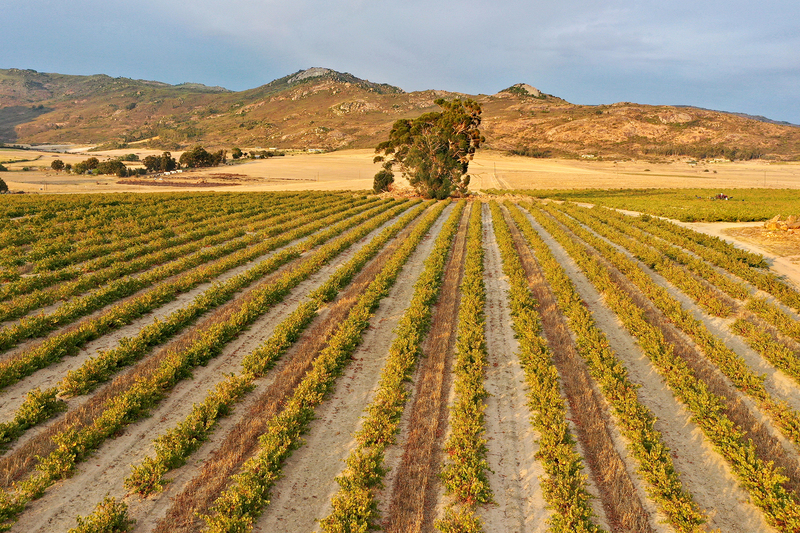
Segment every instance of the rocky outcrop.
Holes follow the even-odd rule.
[[[764,223],[764,227],[769,231],[786,231],[794,233],[796,232],[800,232],[800,218],[794,215],[792,215],[783,220],[782,220],[780,215],[777,215]]]

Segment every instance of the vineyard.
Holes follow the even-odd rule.
[[[23,532],[314,532],[653,532],[800,532],[800,289],[772,272],[762,257],[650,215],[630,216],[608,208],[528,199],[425,201],[326,192],[258,193],[27,196],[3,198],[0,217],[0,530]]]

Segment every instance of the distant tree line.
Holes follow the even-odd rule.
[[[222,150],[212,153],[206,151],[203,147],[198,145],[187,151],[182,154],[179,161],[181,166],[187,168],[192,168],[218,166],[226,162],[227,158],[227,151]]]
[[[243,157],[248,157],[251,159],[268,158],[278,156],[284,156],[286,153],[279,151],[270,151],[266,150],[252,151],[245,153],[239,147],[234,147],[231,151],[231,155],[232,159],[237,160],[241,159]]]
[[[65,171],[77,174],[107,174],[122,177],[159,172],[168,172],[183,168],[196,168],[218,166],[227,162],[227,150],[219,150],[211,153],[198,145],[183,153],[177,161],[168,150],[159,155],[150,155],[141,160],[143,168],[128,168],[124,162],[137,162],[140,158],[135,154],[128,154],[117,158],[101,162],[97,157],[91,157],[74,165],[66,164],[60,159],[53,160],[50,167],[57,172]],[[239,153],[241,158],[241,149]]]
[[[144,169],[130,169],[124,164],[120,158],[101,162],[97,157],[91,157],[83,161],[79,162],[74,165],[66,164],[58,158],[51,163],[51,168],[58,172],[65,171],[77,174],[104,174],[115,175],[119,177],[124,177],[144,173]]]
[[[522,156],[534,158],[549,158],[554,156],[551,150],[543,149],[533,146],[525,146],[519,145],[516,149],[512,149],[511,152],[512,154]]]
[[[756,148],[743,148],[729,147],[718,145],[673,145],[661,145],[647,146],[643,148],[642,153],[663,156],[685,156],[697,159],[711,159],[720,158],[727,159],[731,161],[760,159],[765,154]]]
[[[174,157],[173,158],[169,151],[165,151],[159,156],[150,155],[145,157],[142,162],[147,172],[168,172],[176,169],[178,164]]]

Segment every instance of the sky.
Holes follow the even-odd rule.
[[[514,0],[288,0],[70,0],[0,0],[3,23],[0,33],[0,68],[17,68],[76,75],[102,74],[172,83],[192,82],[244,91],[309,67],[325,67],[375,82],[393,84],[407,91],[436,89],[473,94],[493,94],[516,83],[526,83],[576,104],[609,104],[622,101],[646,104],[686,105],[751,114],[800,124],[800,3],[796,0],[658,0],[563,0],[546,2]]]

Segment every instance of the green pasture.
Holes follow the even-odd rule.
[[[800,215],[800,189],[737,189],[723,190],[702,188],[704,189],[618,189],[540,190],[490,191],[496,194],[509,193],[526,196],[592,204],[646,213],[687,222],[712,221],[758,221],[767,220],[777,215],[784,217],[791,215]],[[718,194],[728,195],[729,199],[717,199]]]

